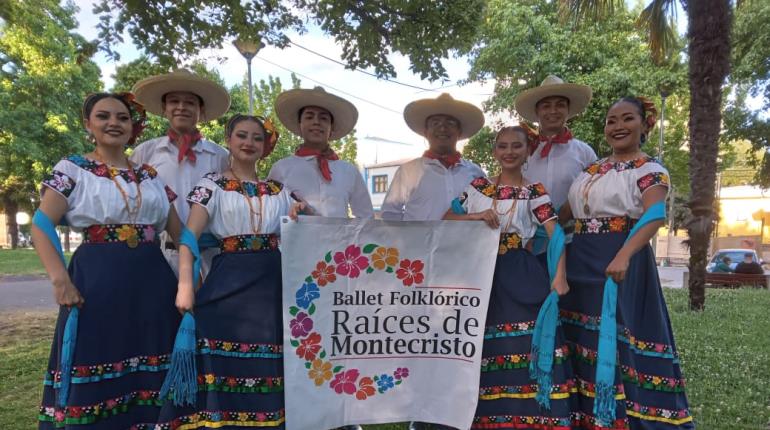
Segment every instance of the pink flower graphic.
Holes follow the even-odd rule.
[[[399,380],[407,378],[409,376],[409,372],[408,368],[397,368],[395,372],[394,373],[395,379]]]
[[[313,321],[307,314],[303,312],[299,312],[296,317],[296,318],[290,321],[290,326],[292,337],[297,338],[307,336],[313,328]]]
[[[359,371],[356,369],[352,369],[347,371],[337,373],[334,378],[330,383],[330,387],[338,394],[342,394],[343,392],[350,395],[355,394],[357,390],[356,381],[359,375]]]
[[[360,274],[361,271],[368,267],[368,259],[361,255],[361,251],[360,247],[353,245],[349,245],[344,252],[336,252],[334,256],[334,260],[337,265],[336,271],[338,275],[347,276],[351,278],[357,278]]]

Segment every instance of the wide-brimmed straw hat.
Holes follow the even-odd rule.
[[[456,100],[448,93],[443,93],[434,99],[422,99],[411,102],[405,108],[403,113],[405,121],[411,130],[420,135],[425,136],[426,121],[430,116],[442,114],[450,116],[456,119],[460,122],[461,130],[460,139],[465,139],[474,135],[483,127],[485,120],[483,113],[480,108],[470,103]]]
[[[162,100],[164,95],[173,92],[189,92],[197,95],[203,100],[204,108],[201,118],[202,121],[210,121],[223,115],[230,108],[230,97],[226,89],[217,83],[206,78],[196,75],[185,69],[179,69],[167,74],[151,76],[136,83],[133,88],[133,92],[139,102],[143,104],[148,112],[163,116]]]
[[[352,103],[338,96],[328,93],[321,87],[316,87],[312,89],[294,89],[283,92],[275,99],[275,111],[278,118],[288,130],[297,135],[301,135],[299,123],[299,111],[303,108],[312,106],[322,108],[330,112],[333,118],[333,126],[329,140],[337,140],[349,134],[354,128],[358,118],[358,111]]]
[[[514,102],[515,108],[519,115],[528,121],[533,122],[538,122],[536,111],[536,104],[545,98],[555,96],[560,96],[569,99],[569,108],[568,119],[573,117],[583,112],[592,98],[592,91],[590,87],[586,85],[566,83],[560,78],[554,75],[550,75],[541,82],[540,86],[521,92],[516,98]]]

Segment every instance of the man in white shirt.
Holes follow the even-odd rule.
[[[408,126],[415,132],[428,140],[429,148],[422,156],[399,167],[394,177],[382,206],[382,218],[386,220],[440,220],[449,208],[453,199],[459,196],[470,182],[475,178],[485,174],[476,164],[462,158],[456,147],[458,140],[469,138],[478,132],[484,124],[483,112],[477,107],[469,103],[455,100],[448,94],[444,93],[435,99],[425,99],[414,101],[405,107],[404,116]]]
[[[514,102],[517,113],[526,120],[539,125],[537,137],[531,146],[530,155],[522,172],[529,181],[542,183],[551,197],[554,207],[559,208],[566,204],[569,189],[573,181],[586,167],[597,159],[595,152],[588,144],[573,137],[566,125],[568,120],[584,111],[592,96],[591,87],[584,85],[565,83],[561,78],[551,75],[544,80],[540,86],[524,91],[517,96]],[[544,256],[547,240],[544,230],[539,229],[533,242],[533,253]]]
[[[206,173],[225,171],[229,162],[229,154],[226,149],[204,138],[197,129],[198,122],[212,120],[221,116],[229,109],[230,99],[227,90],[213,81],[197,76],[186,70],[181,69],[168,74],[149,77],[137,83],[133,90],[138,102],[142,103],[148,111],[169,119],[168,135],[145,141],[135,148],[130,158],[135,164],[147,164],[155,168],[163,181],[178,197],[173,203],[182,222],[186,223],[189,213],[189,207],[186,201],[187,195]],[[218,250],[214,237],[204,233],[201,237],[202,268],[205,275],[210,266],[211,260]],[[174,271],[178,274],[178,252],[172,241],[164,234],[161,238],[161,244],[165,256]]]
[[[382,205],[382,218],[386,220],[441,220],[451,205],[452,200],[458,197],[473,179],[485,174],[476,164],[462,158],[456,148],[458,140],[470,138],[483,127],[485,119],[482,111],[472,104],[453,99],[449,94],[444,93],[435,99],[423,99],[412,102],[405,107],[404,117],[407,124],[414,132],[428,139],[429,148],[422,156],[399,167]],[[431,428],[429,423],[411,422],[409,430],[421,430]],[[452,429],[435,423],[432,428],[437,429]]]
[[[358,113],[354,105],[343,98],[327,93],[321,86],[313,89],[294,89],[281,93],[276,100],[275,109],[277,116],[288,130],[303,138],[303,143],[292,156],[280,160],[273,165],[268,177],[281,183],[303,200],[308,203],[309,211],[317,215],[328,217],[348,217],[349,212],[357,218],[373,218],[371,199],[361,174],[355,166],[340,159],[330,146],[328,142],[344,137],[352,131],[357,121]]]

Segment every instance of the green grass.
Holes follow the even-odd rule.
[[[5,275],[45,275],[46,273],[42,264],[34,249],[18,249],[14,250],[6,249],[0,249],[0,276]],[[69,258],[71,253],[64,254]]]
[[[768,373],[770,354],[770,293],[766,290],[709,290],[706,303],[707,308],[702,314],[688,311],[686,291],[665,289],[665,294],[669,307],[685,377],[688,382],[687,391],[692,413],[699,429],[712,430],[767,430],[770,426],[770,380]],[[36,426],[37,408],[42,390],[41,380],[46,365],[55,317],[54,313],[20,313],[0,314],[0,417],[0,427],[4,430],[25,430]],[[406,430],[406,423],[365,426],[366,430]]]

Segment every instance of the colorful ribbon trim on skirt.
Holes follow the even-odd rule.
[[[537,381],[538,387],[536,398],[537,402],[546,409],[550,409],[550,396],[552,389],[552,383],[556,330],[559,323],[558,293],[553,289],[545,300],[538,313],[532,338],[531,358],[529,368],[530,378]],[[550,281],[552,285],[556,276],[559,261],[564,251],[564,246],[566,238],[561,226],[556,223],[551,237],[547,246],[547,264]]]
[[[219,247],[222,252],[237,252],[260,251],[277,250],[279,245],[279,240],[277,234],[248,234],[244,235],[240,235],[226,237],[219,243]]]
[[[196,346],[196,331],[195,320],[191,312],[187,312],[183,317],[175,339],[174,347],[171,356],[171,366],[167,374],[160,392],[160,398],[165,399],[171,392],[174,405],[180,406],[186,404],[195,405],[197,390],[197,372],[195,360]],[[193,285],[196,290],[200,274],[201,260],[199,246],[194,234],[187,228],[183,227],[180,240],[180,245],[188,247],[193,256],[193,269],[192,273]]]
[[[596,396],[593,409],[594,414],[605,426],[614,421],[616,416],[616,403],[614,393],[614,387],[617,347],[617,324],[616,320],[617,294],[618,285],[611,277],[607,277],[604,288],[597,354],[596,381]],[[665,219],[665,205],[664,201],[659,201],[648,208],[630,232],[626,239],[626,243],[643,227],[652,222]]]
[[[66,406],[72,377],[71,373],[73,357],[77,339],[77,330],[79,314],[79,309],[76,307],[71,307],[65,324],[60,361],[61,382],[58,395],[58,404],[61,408]],[[33,222],[46,236],[55,250],[56,250],[65,268],[67,267],[67,263],[54,224],[39,208],[33,216]]]

